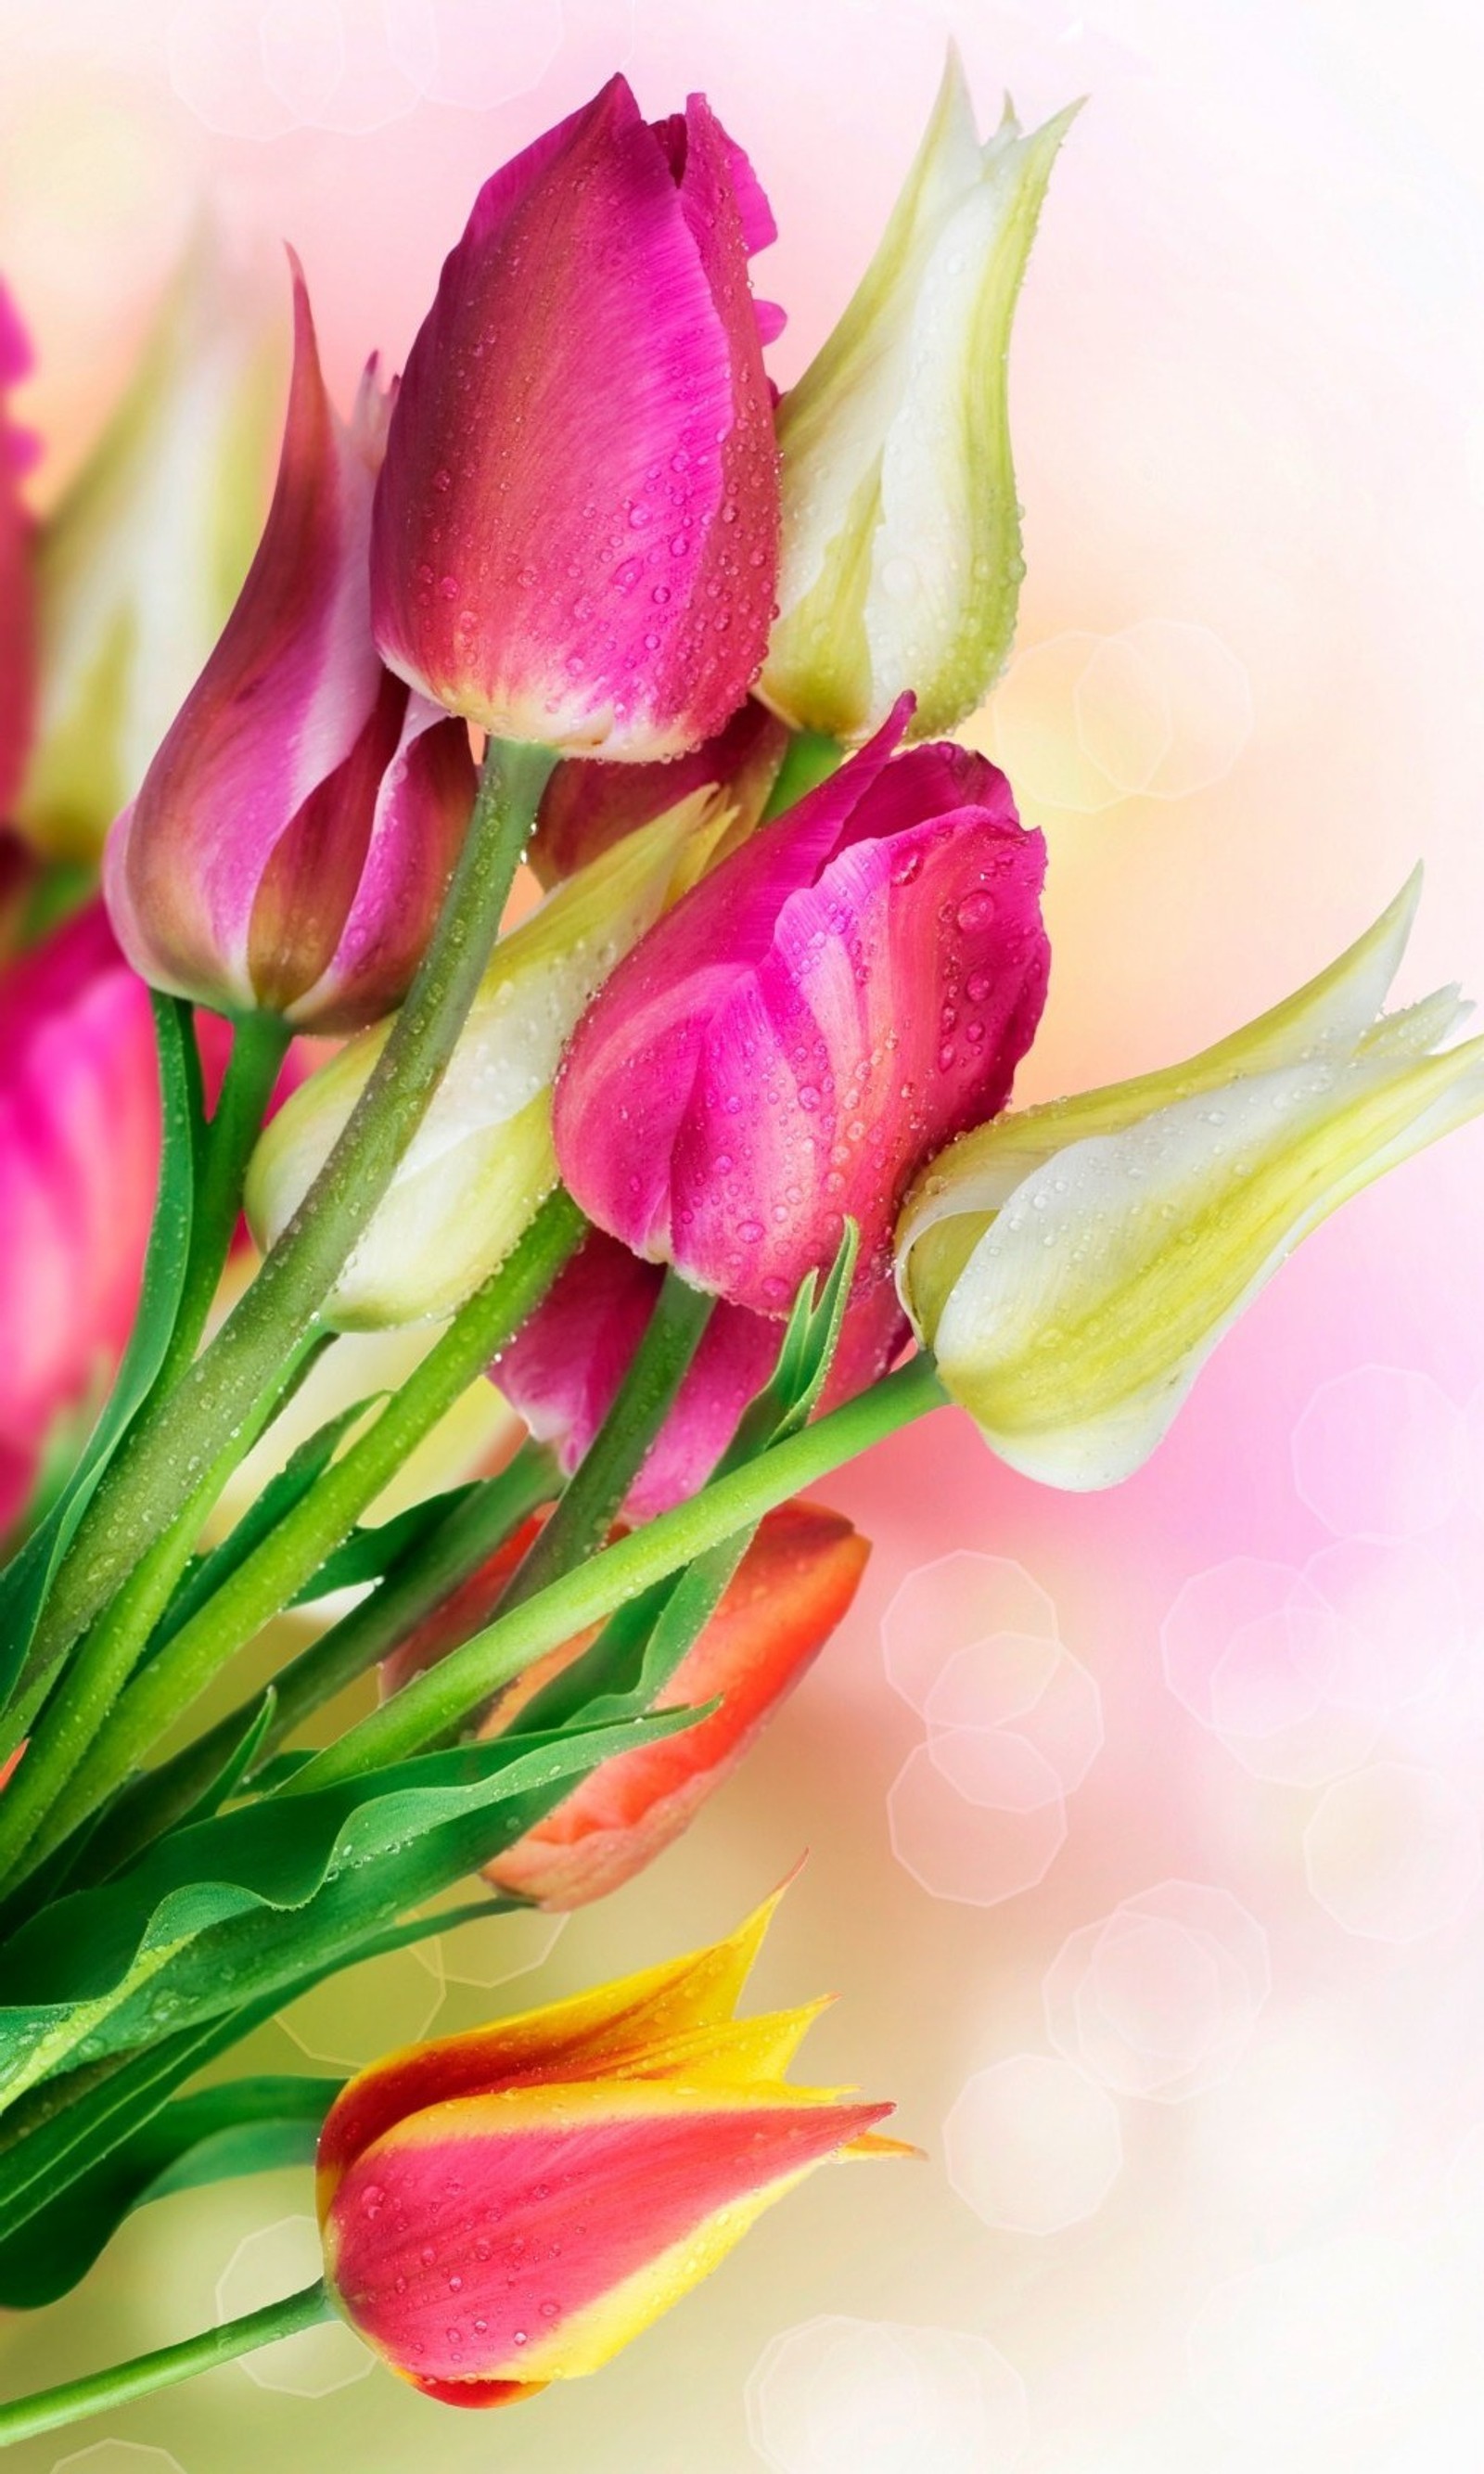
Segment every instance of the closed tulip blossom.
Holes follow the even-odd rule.
[[[778,410],[783,466],[783,527],[777,618],[760,691],[789,722],[857,743],[878,727],[905,689],[917,693],[916,735],[947,731],[982,701],[1010,650],[1024,567],[1007,407],[1007,366],[1012,316],[1048,181],[1070,111],[1026,135],[1008,106],[1000,129],[982,143],[958,52],[952,52],[930,125],[875,255],[838,326]]]
[[[114,925],[134,965],[156,985],[231,1013],[263,1008],[321,1033],[354,1030],[388,1013],[406,991],[433,925],[467,824],[474,793],[474,764],[464,730],[385,670],[372,643],[367,561],[372,498],[390,400],[369,368],[349,427],[340,422],[324,388],[306,291],[295,268],[295,365],[279,477],[262,542],[227,627],[109,842],[106,880]]]
[[[911,2153],[873,2129],[892,2108],[787,2082],[783,2074],[819,2005],[738,2021],[733,2014],[773,1903],[715,1947],[487,2028],[407,2049],[352,2079],[330,2109],[319,2143],[317,2183],[328,2284],[344,2317],[396,2372],[432,2398],[468,2407],[500,2406],[597,2369],[710,2273],[767,2207],[827,2158]]]
[[[664,918],[617,969],[576,1030],[557,1087],[553,1129],[564,1179],[591,1220],[649,1260],[671,1263],[691,1284],[766,1316],[786,1313],[805,1276],[832,1262],[847,1213],[861,1228],[861,1281],[869,1287],[888,1270],[895,1209],[915,1170],[949,1137],[1002,1107],[1043,1005],[1050,955],[1038,907],[1045,859],[1042,836],[1020,826],[1006,778],[982,756],[935,743],[888,762],[908,716],[907,699],[869,747],[717,867]]]
[[[30,842],[49,857],[95,864],[111,822],[131,798],[222,629],[254,553],[268,475],[277,354],[259,281],[231,262],[218,236],[207,227],[198,230],[168,292],[130,384],[83,467],[37,532],[36,569],[39,677],[35,741],[15,814]]]
[[[31,367],[28,342],[5,286],[0,281],[0,825],[8,817],[30,743],[36,681],[34,525],[21,495],[20,481],[31,460],[31,439],[7,419],[5,396]]]
[[[924,1175],[903,1211],[896,1246],[902,1297],[948,1391],[972,1414],[993,1449],[1015,1468],[1065,1489],[1107,1487],[1131,1474],[1159,1442],[1216,1343],[1301,1240],[1354,1192],[1484,1108],[1484,1040],[1439,1050],[1466,1010],[1452,987],[1390,1015],[1379,1011],[1405,947],[1421,882],[1417,878],[1374,926],[1325,973],[1229,1038],[1175,1067],[985,1124],[949,1148]]]
[[[634,1877],[677,1838],[729,1775],[820,1651],[850,1609],[870,1549],[846,1518],[823,1506],[798,1498],[767,1514],[710,1619],[651,1704],[657,1710],[719,1706],[686,1731],[603,1761],[485,1870],[495,1887],[545,1908],[566,1910],[605,1896]],[[543,1524],[540,1515],[521,1527],[474,1577],[412,1633],[381,1666],[382,1693],[392,1693],[492,1619],[506,1585]],[[499,1735],[521,1722],[540,1726],[542,1688],[577,1660],[595,1636],[588,1631],[543,1658],[499,1698],[479,1732]]]
[[[570,879],[497,944],[437,1091],[328,1301],[328,1314],[342,1328],[378,1328],[450,1312],[502,1262],[559,1176],[551,1133],[551,1087],[566,1039],[603,978],[706,858],[727,815],[702,792],[628,837]],[[384,1049],[390,1026],[378,1025],[346,1045],[298,1090],[260,1140],[248,1172],[246,1204],[253,1229],[265,1249],[276,1242],[324,1164]]]
[[[721,730],[762,665],[773,603],[778,526],[776,452],[759,312],[748,288],[747,256],[774,237],[773,222],[751,167],[698,95],[672,118],[646,125],[624,79],[620,78],[485,182],[408,359],[377,499],[373,566],[377,639],[389,665],[417,689],[500,738],[637,763],[682,754]]]
[[[616,1396],[658,1298],[664,1273],[596,1230],[565,1267],[541,1303],[491,1370],[493,1379],[537,1437],[554,1449],[562,1473],[570,1475],[584,1456]],[[716,1306],[671,1408],[628,1493],[624,1509],[630,1520],[650,1519],[703,1487],[732,1438],[742,1411],[772,1374],[782,1332],[778,1320],[723,1302]],[[889,1278],[860,1286],[850,1300],[819,1407],[831,1409],[884,1372],[908,1337],[909,1324]]]
[[[682,796],[700,788],[723,791],[733,815],[726,845],[734,846],[747,837],[762,816],[789,746],[789,729],[760,702],[749,698],[716,736],[688,756],[650,764],[617,764],[596,759],[569,759],[556,765],[544,792],[526,860],[545,887],[560,882],[627,834],[672,807]]]
[[[151,1222],[159,1152],[158,1078],[150,1006],[146,991],[119,954],[101,905],[93,902],[0,974],[0,1226],[4,1231],[5,1278],[0,1283],[0,1468],[10,1472],[10,1511],[14,1513],[60,1421],[100,1400],[130,1332]]]

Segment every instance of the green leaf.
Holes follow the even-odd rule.
[[[0,2239],[0,2309],[32,2310],[56,2300],[79,2283],[129,2214],[153,2200],[204,2184],[313,2160],[321,2123],[343,2080],[306,2076],[245,2077],[173,2099],[51,2201],[39,2215]]]
[[[385,1394],[373,1394],[334,1415],[304,1440],[273,1476],[226,1539],[209,1553],[192,1560],[153,1635],[148,1654],[153,1656],[191,1619],[317,1483],[347,1433]]]
[[[134,1328],[108,1402],[70,1480],[0,1580],[0,1710],[10,1705],[52,1579],[105,1470],[162,1366],[178,1314],[189,1252],[198,1155],[203,1130],[199,1057],[185,1003],[152,993],[158,1062],[162,1122],[161,1165],[140,1297]]]
[[[161,2039],[134,2056],[116,2055],[41,2085],[20,2099],[0,2124],[0,2219],[8,2230],[51,2206],[58,2195],[127,2139],[197,2073],[274,2016],[282,2005],[345,1969],[464,1924],[510,1910],[513,1903],[492,1896],[373,1930],[322,1965],[306,1969],[264,1999]]]
[[[423,1499],[380,1523],[356,1526],[289,1603],[297,1607],[341,1589],[381,1579],[407,1556],[419,1550],[443,1522],[478,1486],[475,1481]]]
[[[134,1869],[105,1886],[76,1891],[24,1925],[0,1954],[7,2002],[0,2010],[0,2098],[11,2098],[63,2069],[138,2045],[267,1993],[480,1868],[527,1825],[519,1816],[535,1800],[558,1801],[572,1780],[605,1758],[692,1722],[690,1711],[546,1738],[520,1737],[433,1753],[313,1792],[279,1796],[172,1832],[153,1846]]]

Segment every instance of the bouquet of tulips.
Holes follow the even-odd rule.
[[[805,1492],[878,1439],[952,1400],[1010,1466],[1064,1489],[1114,1484],[1154,1449],[1213,1344],[1301,1237],[1367,1180],[1484,1106],[1484,1043],[1449,1047],[1455,989],[1385,1014],[1416,888],[1286,1003],[1169,1070],[1019,1112],[1008,1105],[1048,988],[1043,845],[995,765],[947,735],[981,704],[1010,650],[1022,564],[1006,409],[1010,322],[1066,115],[982,141],[957,61],[856,297],[804,376],[780,400],[764,364],[783,313],[753,296],[748,264],[775,229],[751,163],[701,97],[650,123],[621,78],[489,179],[396,383],[370,363],[348,420],[328,399],[297,263],[291,383],[276,485],[256,550],[237,558],[259,352],[200,244],[131,397],[69,499],[40,527],[25,509],[19,435],[0,426],[0,812],[7,813],[0,988],[0,1485],[15,1541],[0,1602],[0,2302],[33,2308],[74,2284],[127,2213],[163,2186],[317,2155],[324,2280],[163,2352],[0,2409],[0,2441],[52,2427],[338,2312],[429,2396],[490,2405],[595,2368],[711,2268],[763,2207],[826,2157],[904,2152],[875,2127],[888,2108],[787,2081],[810,2010],[737,2020],[736,2001],[772,1904],[717,1947],[545,2010],[399,2054],[346,2084],[196,2076],[307,1986],[470,1914],[595,1900],[677,1837],[849,1607],[865,1541]],[[524,1423],[518,1448],[378,1517],[385,1490],[456,1402],[490,1377]],[[350,1334],[425,1325],[402,1380],[304,1427],[316,1367]],[[265,1686],[264,1643],[287,1608],[309,1613]],[[0,383],[24,366],[20,326],[0,296]],[[235,1472],[260,1445],[274,1472],[227,1516]]]

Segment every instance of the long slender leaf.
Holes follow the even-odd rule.
[[[417,1550],[477,1487],[474,1481],[421,1500],[380,1523],[357,1525],[297,1593],[291,1603],[299,1607],[340,1589],[378,1580]]]
[[[0,2308],[30,2310],[54,2302],[81,2281],[128,2215],[153,2200],[211,2182],[312,2160],[321,2123],[343,2080],[305,2076],[246,2077],[175,2098],[50,2202],[40,2214],[0,2239]]]
[[[0,1710],[8,1706],[15,1690],[52,1579],[104,1472],[160,1370],[179,1311],[189,1252],[199,1150],[203,1131],[199,1061],[187,1005],[157,994],[152,996],[158,1059],[162,1122],[161,1164],[140,1298],[133,1332],[110,1395],[76,1468],[46,1517],[0,1578]]]

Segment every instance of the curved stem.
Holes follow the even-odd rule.
[[[536,1659],[609,1613],[645,1588],[762,1517],[763,1514],[893,1431],[946,1402],[932,1359],[921,1354],[855,1398],[564,1574],[537,1596],[505,1613],[421,1676],[296,1773],[281,1792],[308,1791],[398,1759],[443,1739]]]
[[[0,2406],[0,2448],[48,2432],[173,2385],[334,2316],[334,2310],[323,2279],[295,2293],[195,2337],[102,2371]]]
[[[166,1395],[157,1394],[142,1412],[80,1526],[39,1624],[32,1661],[44,1668],[90,1621],[151,1542],[181,1512],[199,1473],[261,1394],[288,1346],[311,1324],[385,1192],[428,1105],[482,976],[543,787],[555,760],[547,750],[489,742],[471,822],[433,936],[365,1089],[323,1168],[256,1276],[214,1340]]]
[[[561,1189],[547,1201],[507,1261],[474,1294],[370,1428],[242,1563],[205,1606],[159,1648],[113,1708],[26,1852],[32,1868],[98,1807],[198,1697],[227,1661],[293,1598],[401,1467],[416,1443],[431,1430],[530,1314],[587,1228],[575,1204]]]
[[[672,1269],[669,1270],[640,1343],[605,1419],[544,1527],[522,1561],[499,1602],[502,1614],[534,1596],[602,1543],[669,1414],[706,1330],[716,1300],[692,1287]]]
[[[247,1165],[261,1127],[293,1031],[277,1016],[257,1012],[234,1023],[231,1049],[215,1108],[207,1129],[204,1158],[195,1192],[189,1257],[176,1324],[158,1380],[165,1387],[193,1357],[206,1324],[237,1224]]]

